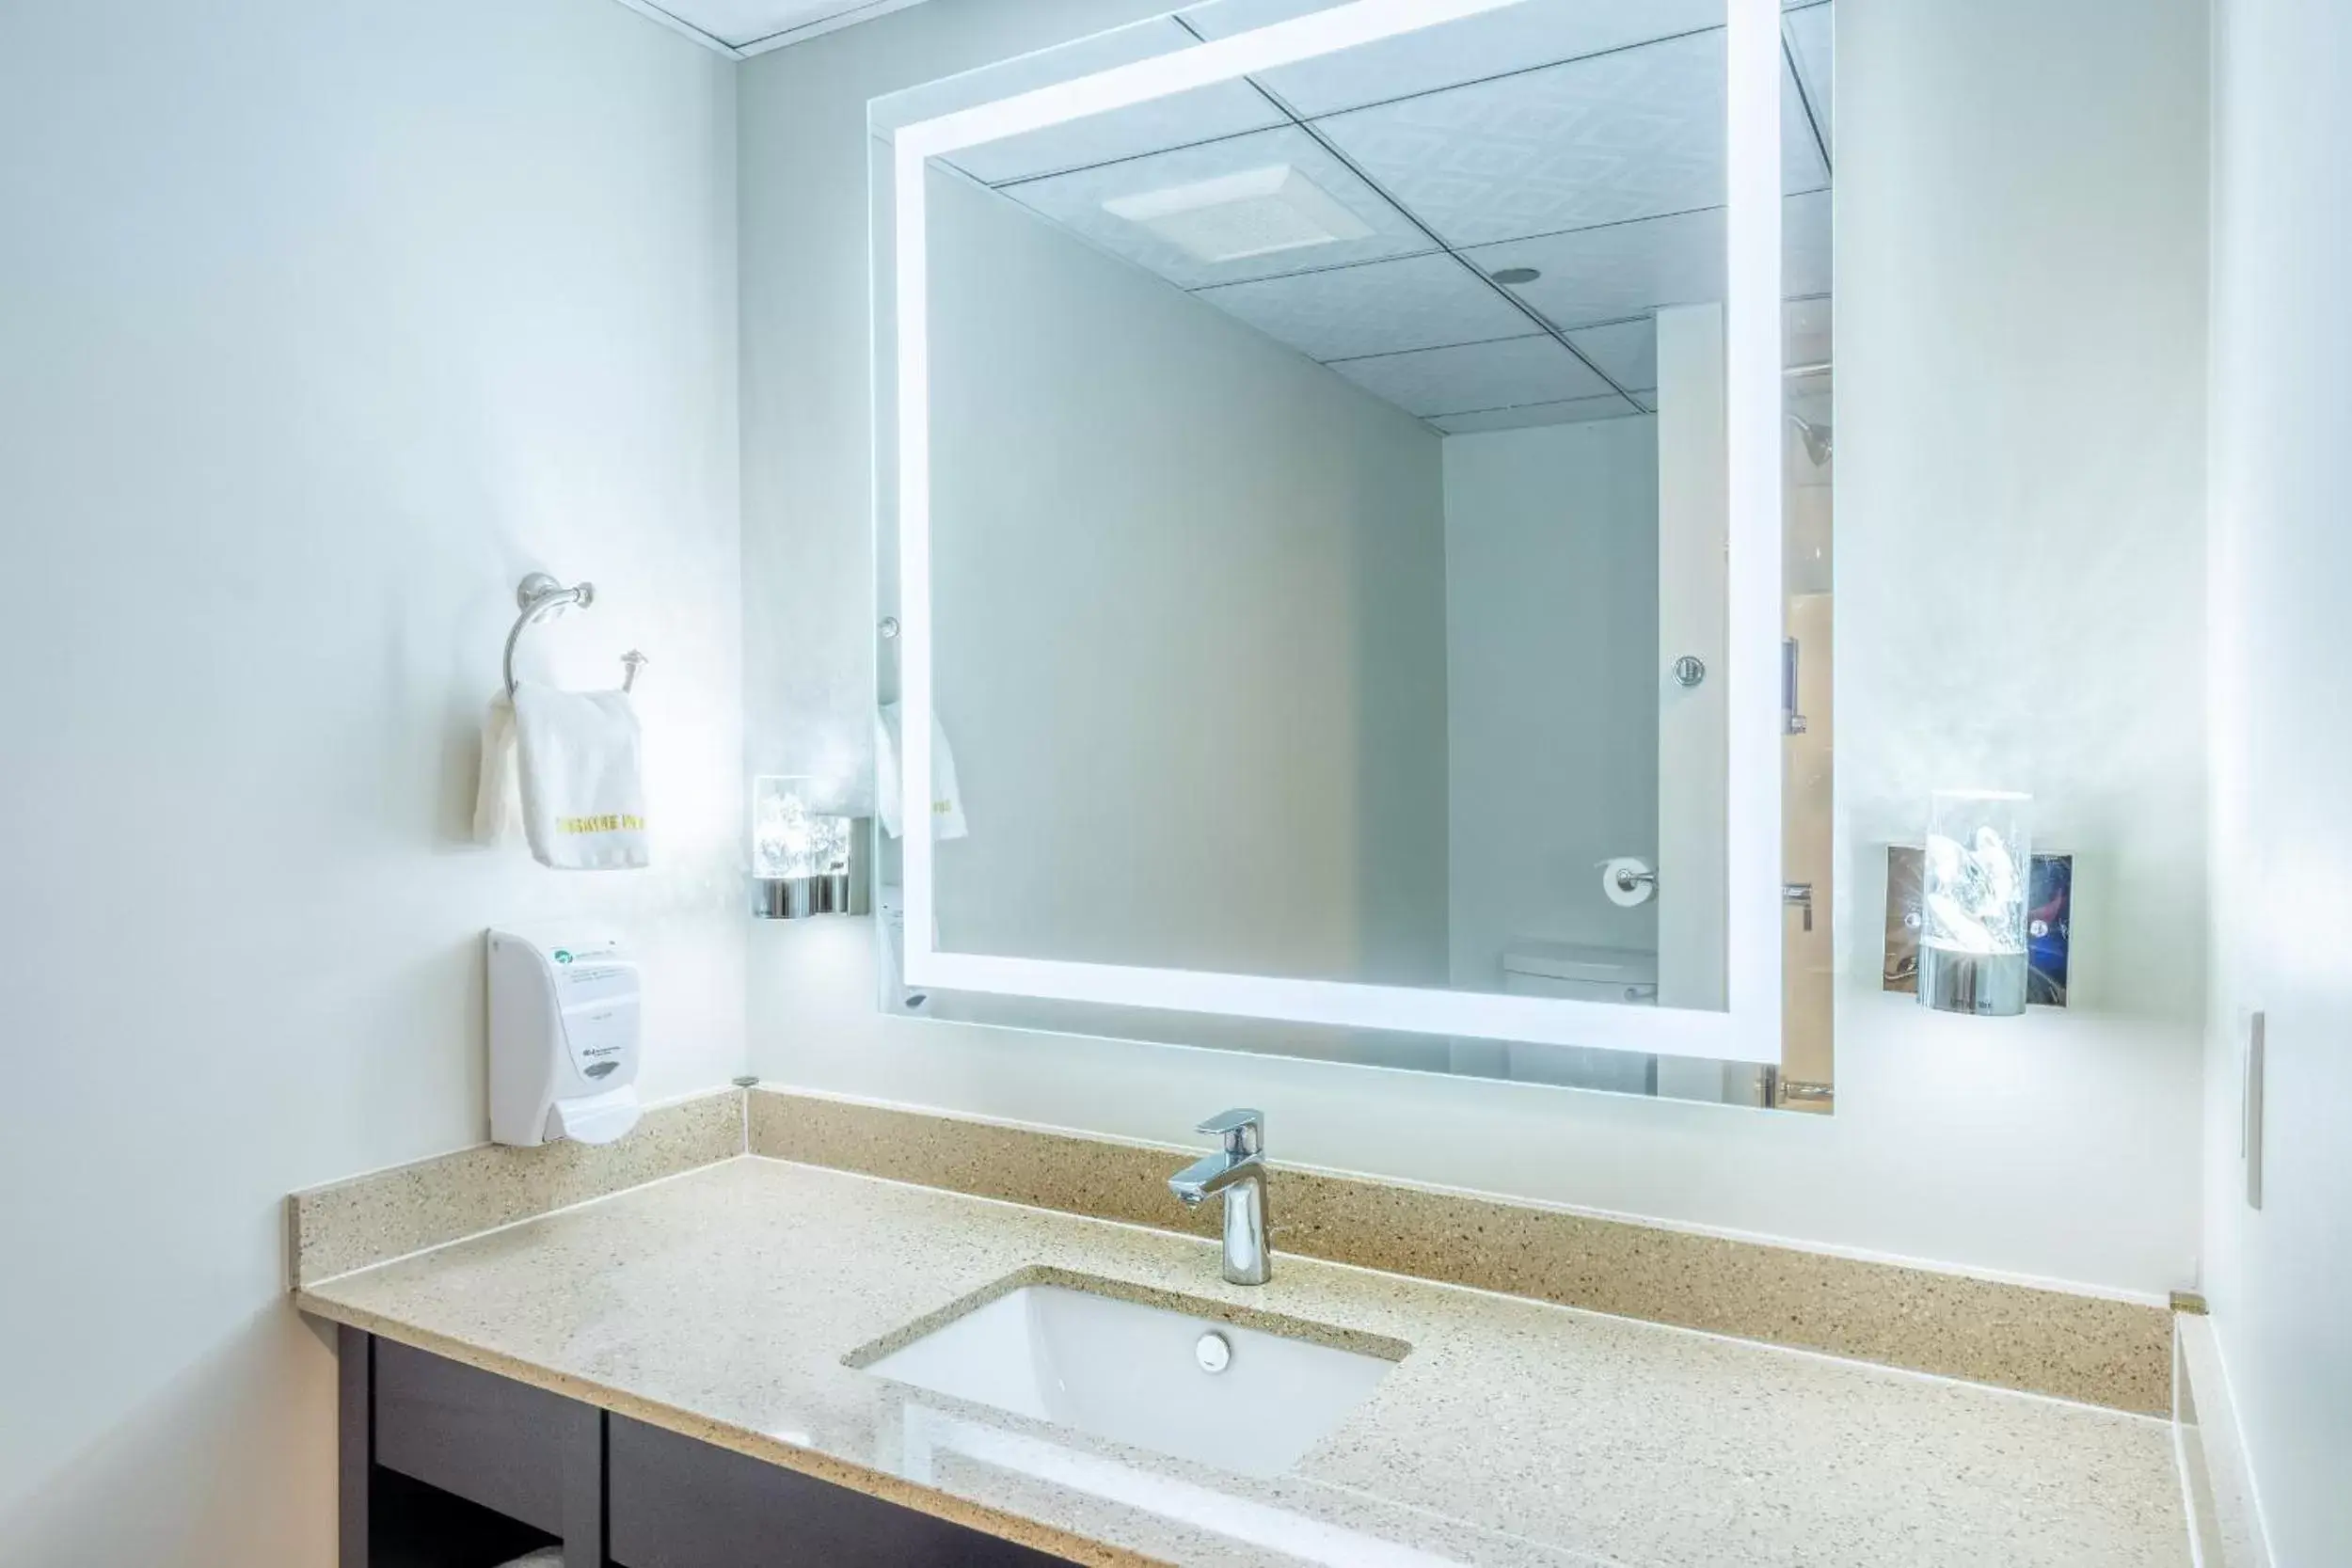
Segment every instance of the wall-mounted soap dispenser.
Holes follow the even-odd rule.
[[[641,1114],[634,1084],[640,1057],[640,982],[638,967],[616,939],[579,929],[523,932],[493,929],[487,933],[491,1130],[497,1143],[529,1147],[562,1138],[596,1144],[613,1142],[633,1128]]]

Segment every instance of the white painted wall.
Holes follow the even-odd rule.
[[[755,933],[750,1024],[754,1070],[803,1086],[1178,1142],[1200,1114],[1244,1101],[1269,1110],[1279,1157],[2148,1294],[2193,1275],[2203,962],[2202,587],[2205,14],[2200,0],[2093,0],[2056,9],[2026,0],[1883,0],[1840,16],[1838,669],[1841,947],[1836,1117],[1820,1118],[880,1018],[872,1009],[870,934],[855,922],[815,922]],[[1140,13],[1145,7],[974,3],[916,8],[744,67],[746,565],[755,755],[818,745],[834,714],[863,715],[868,670],[863,99]],[[2045,839],[2079,857],[2075,1007],[2003,1022],[1930,1016],[1877,989],[1884,843],[1915,835],[1930,789],[1963,779],[2017,783],[2042,793]],[[1929,601],[1923,590],[1983,562],[2002,562],[2005,609]]]
[[[2215,8],[2212,557],[2214,987],[2208,1041],[2204,1285],[2276,1562],[2286,1568],[2352,1560],[2352,972],[2341,937],[2352,916],[2352,823],[2346,816],[2352,678],[2344,662],[2344,586],[2352,577],[2343,449],[2352,414],[2343,358],[2352,337],[2352,208],[2342,181],[2341,151],[2352,130],[2342,84],[2352,68],[2352,13],[2292,0],[2221,0]],[[2267,1016],[2263,1208],[2248,1209],[2239,1149],[2239,1053],[2252,1009]]]
[[[937,847],[938,937],[949,951],[1400,984],[1443,984],[1447,970],[1446,540],[1438,435],[1421,422],[1216,309],[955,174],[935,171],[930,179],[932,397],[960,417],[940,421],[932,447],[932,592],[937,703],[953,742],[970,835]]]
[[[11,828],[1,927],[8,1102],[0,1134],[0,1561],[51,1568],[330,1562],[334,1507],[331,1343],[284,1305],[282,1200],[289,1190],[485,1137],[480,928],[578,909],[633,930],[648,962],[650,1095],[722,1083],[742,1060],[732,67],[622,8],[580,0],[97,1],[0,9],[0,615],[15,671],[0,807]],[[533,638],[546,671],[608,683],[631,644],[654,657],[641,688],[660,867],[634,876],[571,879],[467,844],[477,709],[494,686],[516,579],[534,565],[599,584],[597,607]]]
[[[1444,444],[1452,984],[1464,989],[1500,990],[1504,948],[1529,939],[1655,951],[1657,906],[1619,909],[1603,895],[1595,863],[1617,853],[1655,857],[1658,823],[1657,763],[1658,467],[1656,420],[1630,418],[1594,423],[1448,436]]]

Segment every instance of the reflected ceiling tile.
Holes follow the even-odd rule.
[[[1785,298],[1829,294],[1834,287],[1833,250],[1833,195],[1824,190],[1788,198],[1783,205],[1783,274],[1781,293]]]
[[[1783,25],[1822,136],[1834,157],[1835,145],[1833,119],[1834,93],[1834,6],[1823,2],[1788,12]]]
[[[1476,245],[1717,205],[1724,201],[1724,44],[1719,31],[1650,45],[1334,117],[1318,127],[1375,180],[1452,244]]]
[[[1816,137],[1797,84],[1799,79],[1784,58],[1781,93],[1783,194],[1820,190],[1831,182],[1831,171],[1822,154],[1822,142]]]
[[[1569,327],[1645,314],[1658,306],[1720,299],[1724,293],[1724,212],[1717,208],[1661,218],[1590,229],[1481,247],[1470,255],[1488,274],[1513,267],[1535,267],[1541,277],[1515,288],[1515,293],[1558,325]]]
[[[1521,4],[1264,73],[1263,82],[1308,118],[1461,85],[1724,24],[1724,0],[1527,0]],[[1182,14],[1204,38],[1218,39],[1324,8],[1333,0],[1211,0]]]
[[[1460,262],[1440,253],[1202,290],[1199,296],[1313,358],[1329,360],[1520,336],[1532,328],[1528,317]]]
[[[1540,277],[1512,291],[1559,327],[1572,328],[1645,314],[1660,307],[1721,300],[1724,292],[1724,213],[1715,209],[1482,246],[1467,253],[1488,275],[1509,268],[1534,267]],[[1783,206],[1784,252],[1782,292],[1787,298],[1831,292],[1831,192],[1821,191],[1786,198]]]
[[[1330,368],[1380,397],[1414,414],[1429,417],[1599,396],[1611,388],[1554,339],[1544,335],[1494,342],[1448,347],[1335,362]]]
[[[1639,416],[1648,411],[1636,407],[1613,393],[1603,397],[1578,399],[1433,418],[1429,422],[1451,436],[1555,425],[1582,423]]]
[[[1647,388],[1657,385],[1655,320],[1647,318],[1588,328],[1568,334],[1574,346],[1619,386],[1629,388]]]
[[[1453,245],[1478,245],[1720,205],[1724,199],[1724,44],[1718,29],[1341,115],[1318,122],[1318,128],[1391,194]],[[1793,89],[1784,92],[1784,190],[1819,189],[1828,173]]]
[[[1431,247],[1424,233],[1304,132],[1287,127],[1004,187],[1002,192],[1106,250],[1135,262],[1182,287],[1193,288],[1427,251]],[[1141,224],[1112,214],[1104,203],[1279,165],[1295,169],[1372,229],[1368,235],[1216,261],[1204,261]]]

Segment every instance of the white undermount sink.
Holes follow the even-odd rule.
[[[1406,1347],[1361,1337],[1389,1354],[1345,1349],[1055,1284],[1023,1284],[867,1364],[866,1370],[903,1384],[1255,1477],[1280,1475],[1369,1396]]]

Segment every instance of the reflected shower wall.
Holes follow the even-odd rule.
[[[1835,989],[1833,586],[1834,437],[1832,375],[1823,359],[1818,371],[1801,362],[1788,377],[1785,504],[1786,576],[1785,628],[1791,651],[1790,688],[1783,772],[1784,872],[1791,895],[1785,929],[1783,1059],[1777,1101],[1789,1108],[1826,1112],[1831,1108]],[[1793,305],[1791,318],[1817,311],[1826,322],[1828,300]]]

